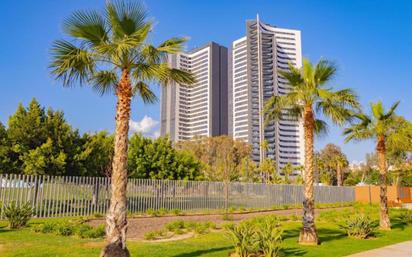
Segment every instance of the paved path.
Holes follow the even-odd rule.
[[[372,250],[367,251],[352,255],[346,257],[405,257],[412,256],[412,241],[406,241],[408,242],[404,242]]]

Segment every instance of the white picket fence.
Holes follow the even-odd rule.
[[[303,186],[297,185],[275,185],[255,183],[243,183],[235,182],[227,184],[220,182],[163,180],[136,179],[129,179],[127,189],[128,210],[133,213],[145,212],[149,209],[157,210],[163,208],[168,210],[177,209],[184,211],[196,210],[221,209],[228,207],[261,208],[269,208],[276,206],[299,204],[303,202]],[[101,177],[40,176],[8,174],[0,174],[0,219],[4,219],[4,210],[12,201],[20,205],[28,202],[32,205],[35,217],[52,217],[85,216],[96,214],[105,214],[109,207],[110,199],[110,178]],[[353,202],[355,198],[354,188],[350,187],[322,186],[315,186],[315,201],[321,203]]]

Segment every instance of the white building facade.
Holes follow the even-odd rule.
[[[279,74],[280,70],[287,71],[289,62],[297,67],[301,67],[302,63],[301,36],[300,31],[275,27],[261,22],[258,16],[257,20],[246,21],[247,35],[233,42],[231,56],[231,75],[229,88],[230,106],[229,134],[235,139],[244,141],[252,145],[252,159],[258,163],[266,157],[275,160],[280,169],[287,163],[295,165],[303,165],[304,157],[303,125],[301,121],[284,119],[277,121],[271,121],[265,125],[263,111],[264,105],[268,98],[274,95],[282,95],[288,92],[288,82]]]

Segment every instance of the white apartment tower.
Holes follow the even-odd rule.
[[[236,139],[245,141],[252,146],[252,157],[254,161],[259,162],[266,156],[276,161],[280,169],[289,162],[295,165],[302,165],[304,160],[303,127],[301,121],[288,120],[272,121],[265,126],[263,108],[266,100],[272,96],[285,94],[288,90],[288,82],[279,74],[279,70],[288,70],[288,64],[290,63],[298,67],[302,66],[301,41],[300,31],[275,27],[261,22],[258,16],[256,20],[246,21],[247,35],[233,42],[231,57],[231,73],[229,95],[230,100],[229,113],[229,133]],[[267,148],[262,146],[266,140]]]
[[[195,136],[215,136],[224,134],[228,134],[228,52],[227,48],[212,42],[202,47],[194,49],[189,52],[184,52],[169,56],[169,66],[183,70],[189,71],[196,77],[196,82],[193,86],[181,85],[174,83],[162,88],[161,97],[161,136],[169,135],[172,141],[189,140]]]

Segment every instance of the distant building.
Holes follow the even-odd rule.
[[[274,95],[282,95],[288,92],[288,81],[279,74],[279,70],[288,70],[289,62],[299,68],[302,64],[301,41],[300,31],[275,27],[261,22],[258,16],[256,20],[246,21],[246,36],[233,42],[231,54],[231,79],[229,93],[230,102],[229,109],[229,133],[236,139],[248,142],[252,147],[252,159],[258,163],[266,157],[276,160],[279,168],[290,162],[294,165],[302,165],[304,158],[303,126],[301,121],[288,120],[272,121],[265,125],[263,113],[263,108],[267,99]],[[268,147],[263,147],[266,140]]]
[[[190,86],[172,83],[166,87],[162,87],[161,96],[161,136],[169,135],[172,141],[188,140],[196,136],[215,136],[228,134],[228,52],[227,48],[210,41],[207,45],[188,52],[184,52],[169,56],[169,66],[192,72],[197,81],[194,85]]]

